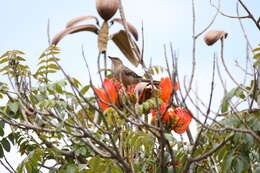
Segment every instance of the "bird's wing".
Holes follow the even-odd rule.
[[[133,71],[127,67],[124,68],[126,69],[122,71],[126,74],[125,75],[134,77],[135,78],[142,78],[142,77],[138,75]]]

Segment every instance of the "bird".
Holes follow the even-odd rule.
[[[147,79],[145,79],[142,77],[138,75],[133,71],[124,65],[122,61],[117,57],[115,57],[107,56],[111,59],[112,63],[111,69],[112,73],[112,76],[119,81],[122,82],[125,87],[127,87],[129,85],[135,84],[140,82],[144,82],[151,83],[151,80]],[[159,81],[154,81],[153,79],[153,83],[156,85],[160,84],[159,83]]]

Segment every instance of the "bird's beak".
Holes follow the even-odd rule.
[[[107,57],[110,58],[112,60],[114,58],[110,56]]]

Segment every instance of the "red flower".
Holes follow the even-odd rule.
[[[120,91],[121,85],[121,83],[115,79],[114,78],[112,79],[114,82],[114,84],[117,91]]]
[[[168,123],[167,122],[169,118],[169,115],[170,117],[173,113],[173,108],[171,107],[170,106],[164,115],[162,122],[164,123]],[[168,104],[164,103],[160,106],[160,114],[162,115],[166,109],[167,105]],[[155,117],[156,117],[157,112],[155,110],[151,110],[152,116]]]
[[[137,84],[128,85],[127,88],[123,87],[121,87],[121,83],[117,80],[113,79],[115,82],[115,84],[116,90],[120,92],[121,93],[126,92],[126,94],[134,94],[134,90]]]
[[[167,163],[167,167],[170,167],[174,165],[176,166],[180,166],[181,165],[179,161],[175,161],[175,163],[171,161]]]
[[[163,102],[168,103],[170,99],[171,95],[173,91],[177,91],[179,88],[179,86],[177,82],[175,82],[175,86],[173,87],[171,79],[168,77],[164,78],[161,78],[160,84],[159,85],[161,89],[161,100],[162,98]]]
[[[192,116],[182,108],[179,107],[177,108],[173,111],[174,114],[173,115],[177,122],[175,125],[174,130],[176,133],[181,134],[185,132],[189,125],[192,119]]]
[[[116,104],[117,100],[117,95],[116,86],[113,80],[108,80],[110,79],[105,78],[103,84],[104,88],[99,88],[101,89],[95,88],[94,89],[94,90],[98,96],[99,97],[98,99],[98,103],[103,110],[103,111],[107,109],[108,108],[110,107],[107,104],[111,103],[109,97],[110,97],[113,104]],[[105,92],[107,91],[107,93]],[[105,90],[106,88],[106,91]]]
[[[164,115],[162,122],[169,125],[169,127],[173,129],[176,133],[181,134],[185,132],[189,125],[192,119],[192,116],[182,108],[179,108],[173,109],[172,105],[171,107],[169,107]],[[163,103],[160,108],[160,113],[163,114],[166,109],[167,104],[165,103]],[[157,112],[155,110],[151,110],[151,111],[153,118],[151,119],[155,119],[156,115]]]
[[[134,94],[135,87],[136,87],[138,83],[130,85],[127,86],[127,94]]]

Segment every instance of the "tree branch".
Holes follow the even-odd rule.
[[[221,143],[217,146],[208,152],[204,154],[199,157],[191,159],[191,162],[198,162],[204,159],[205,159],[213,154],[222,147],[230,140],[234,137],[234,134],[233,134],[227,138]]]

